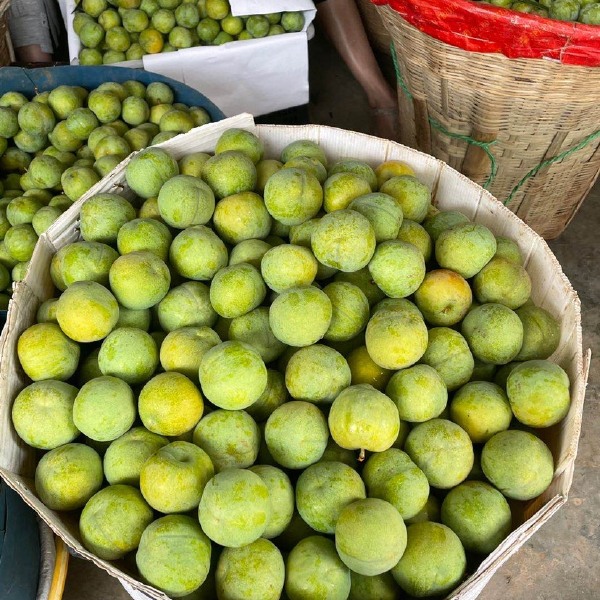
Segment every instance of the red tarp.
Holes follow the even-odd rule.
[[[432,37],[459,48],[474,52],[501,53],[510,58],[544,58],[556,60],[565,64],[600,67],[600,26],[555,20],[510,10],[470,0],[371,0],[374,4],[390,6],[412,25]]]

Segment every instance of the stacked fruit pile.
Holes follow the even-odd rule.
[[[153,54],[204,45],[219,45],[236,40],[247,40],[302,31],[305,22],[303,13],[299,11],[241,16],[232,16],[229,0],[135,0],[81,0],[81,9],[74,15],[73,28],[80,40],[82,48],[79,54],[79,62],[83,65],[97,65],[140,59],[147,54]]]
[[[444,595],[465,577],[467,558],[489,554],[512,530],[510,500],[529,501],[544,492],[553,480],[553,456],[535,430],[559,423],[570,409],[569,378],[560,367],[547,359],[558,347],[560,324],[530,300],[531,282],[517,245],[457,212],[441,212],[432,206],[430,191],[406,164],[390,160],[373,169],[360,160],[341,160],[330,165],[320,146],[304,139],[286,146],[279,160],[264,159],[262,143],[254,134],[234,128],[220,137],[213,156],[193,152],[177,162],[163,149],[149,148],[135,155],[126,166],[124,195],[103,192],[88,199],[80,211],[81,240],[64,246],[52,257],[51,276],[60,294],[40,305],[36,322],[18,338],[18,358],[32,382],[15,399],[11,415],[18,435],[28,444],[45,452],[34,475],[37,494],[49,508],[60,511],[82,510],[78,521],[84,546],[107,561],[134,555],[141,579],[177,598],[199,589],[199,597],[233,599],[398,598],[402,591],[418,597]]]
[[[173,91],[164,83],[154,82],[146,86],[137,80],[122,83],[106,82],[90,92],[82,87],[62,86],[37,95],[31,101],[21,93],[8,92],[0,97],[0,237],[0,289],[5,290],[24,276],[38,238],[67,208],[133,151],[163,141],[211,121],[205,109],[174,103]],[[5,308],[9,297],[2,293],[0,297],[0,307]]]
[[[564,21],[576,21],[590,25],[600,25],[600,2],[594,0],[486,0],[491,4],[511,9],[516,11]]]

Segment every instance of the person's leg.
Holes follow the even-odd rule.
[[[367,95],[368,101],[373,111],[374,122],[377,134],[383,137],[393,139],[397,138],[398,115],[397,108],[397,96],[385,79],[378,65],[366,35],[355,0],[323,0],[317,4],[317,23],[327,36]]]
[[[53,58],[53,46],[48,12],[45,5],[44,0],[12,0],[8,15],[8,25],[17,60],[24,63],[40,63],[51,62]]]

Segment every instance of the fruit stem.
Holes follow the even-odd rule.
[[[361,447],[358,459],[359,462],[363,462],[365,459],[365,449]]]

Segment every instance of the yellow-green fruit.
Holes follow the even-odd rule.
[[[179,168],[175,159],[167,151],[157,148],[147,148],[134,156],[128,164],[125,172],[127,184],[135,193],[143,198],[157,197],[161,188],[165,182],[179,174]]]
[[[199,383],[198,376],[200,364],[205,353],[211,348],[222,342],[219,336],[210,327],[184,327],[173,331],[169,332],[160,346],[160,361],[162,368],[166,371],[175,371],[183,374],[195,383]]]
[[[188,326],[213,326],[217,318],[217,314],[212,307],[209,297],[209,288],[203,283],[192,281],[187,282],[170,290],[159,304],[157,310],[159,323],[164,331],[169,332]]]
[[[203,449],[209,456],[216,472],[229,468],[246,468],[254,464],[257,458],[260,442],[260,431],[254,419],[246,412],[242,410],[229,410],[217,409],[204,416],[195,427],[193,434],[193,441],[195,445]]]
[[[450,489],[465,480],[471,470],[474,460],[473,445],[467,433],[459,426],[448,420],[436,418],[415,426],[408,435],[404,448],[410,457],[425,474],[431,486],[441,489]]]
[[[0,107],[0,133],[2,138],[7,139],[13,137],[18,134],[19,130],[18,116],[18,112],[8,107]]]
[[[95,115],[101,123],[109,123],[118,119],[121,115],[122,106],[121,101],[115,93],[108,91],[101,91],[97,89],[91,92],[88,97],[88,107]]]
[[[523,257],[521,254],[518,244],[511,239],[500,236],[496,236],[497,248],[494,258],[502,258],[511,262],[517,265],[523,265]]]
[[[256,167],[250,158],[244,153],[237,151],[226,151],[210,158],[203,166],[203,179],[211,188],[217,198],[221,199],[241,192],[252,191],[255,187],[257,179]]]
[[[56,315],[58,323],[65,334],[77,342],[86,343],[100,340],[106,337],[113,329],[118,319],[119,313],[118,303],[112,293],[102,285],[93,281],[80,281],[74,283],[66,290],[61,295],[58,302]]]
[[[453,391],[466,383],[471,379],[474,367],[474,357],[465,338],[458,331],[445,327],[437,327],[429,330],[429,339],[426,351],[421,358],[421,362],[433,367],[441,376],[449,391]]]
[[[462,323],[461,330],[467,341],[474,356],[483,362],[502,365],[512,361],[520,351],[523,341],[523,325],[516,313],[504,305],[496,303],[489,303],[476,307],[467,314]]]
[[[31,224],[26,223],[13,226],[7,230],[4,239],[5,246],[11,258],[19,262],[24,262],[31,259],[38,237]]]
[[[266,296],[266,287],[260,274],[256,268],[245,262],[240,264],[222,268],[215,274],[210,287],[210,300],[215,311],[221,316],[227,318],[234,318],[245,314],[260,305]]]
[[[47,450],[52,449],[72,441],[80,434],[73,421],[73,405],[77,392],[77,388],[64,382],[52,380],[47,380],[34,383],[26,387],[17,395],[12,408],[12,422],[19,437],[32,447]]]
[[[259,353],[264,362],[267,363],[274,361],[284,352],[286,346],[274,336],[269,324],[269,309],[266,307],[259,307],[249,312],[236,318],[231,321],[228,336],[230,340],[235,341],[245,342],[253,346]]]
[[[526,270],[520,265],[503,258],[493,257],[473,279],[473,285],[476,298],[480,303],[493,302],[500,303],[512,309],[518,308],[528,300],[531,293],[531,281]]]
[[[45,232],[60,216],[63,212],[60,208],[49,206],[44,206],[33,216],[32,223],[34,230],[38,236]]]
[[[174,101],[174,93],[168,85],[162,82],[151,82],[146,89],[146,99],[151,107],[159,104],[172,104]]]
[[[341,448],[366,450],[377,452],[381,452],[390,448],[396,439],[399,431],[400,421],[397,408],[389,397],[367,384],[361,384],[351,386],[342,391],[333,402],[328,418],[329,428],[333,439]],[[373,428],[373,422],[379,423],[377,428]]]
[[[259,193],[263,194],[267,182],[269,178],[283,167],[283,164],[279,161],[271,159],[265,159],[260,161],[256,164],[257,174],[257,183],[256,188]]]
[[[270,505],[270,517],[262,537],[270,539],[280,535],[284,531],[291,521],[294,510],[294,489],[288,476],[280,469],[274,466],[268,465],[256,465],[248,469],[260,477],[268,488]]]
[[[324,337],[327,341],[346,341],[355,337],[366,327],[369,317],[369,304],[365,295],[359,287],[348,282],[336,281],[327,285],[322,291],[330,298],[332,306],[332,318],[328,329]]]
[[[316,177],[320,184],[323,185],[328,178],[327,171],[321,162],[314,158],[303,156],[298,156],[286,162],[283,166],[283,168],[296,168],[304,170]]]
[[[197,507],[207,482],[215,475],[212,461],[204,450],[196,445],[185,441],[175,441],[158,449],[143,465],[140,472],[140,489],[144,498],[153,509],[165,514],[191,511]]]
[[[149,525],[142,535],[136,555],[136,563],[142,577],[152,585],[173,597],[184,596],[193,592],[200,587],[207,577],[210,569],[211,549],[210,541],[200,527],[197,520],[185,515],[170,515],[159,518]]]
[[[358,271],[367,265],[373,256],[376,244],[375,233],[368,219],[359,213],[351,210],[337,210],[322,217],[314,230],[311,240],[311,247],[317,260],[327,266],[346,272]]]
[[[359,287],[366,297],[370,305],[372,306],[386,297],[383,291],[375,284],[367,267],[366,267],[357,271],[348,273],[340,272],[336,273],[334,277],[334,281],[343,281],[351,283]]]
[[[200,502],[198,513],[201,527],[211,540],[223,546],[237,548],[247,545],[260,538],[266,528],[270,515],[269,491],[267,487],[259,476],[249,470],[239,469],[228,469],[213,476],[206,486]]]
[[[49,144],[47,136],[41,135],[31,134],[21,130],[14,136],[13,140],[16,147],[26,152],[33,154],[41,151]],[[1,151],[0,154],[4,154]]]
[[[172,109],[164,113],[160,119],[159,124],[160,131],[163,133],[171,132],[176,134],[181,133],[186,133],[195,127],[195,123],[191,115],[182,110]],[[180,48],[188,47],[191,40],[188,31],[181,27],[176,27],[169,33],[169,40],[173,39],[177,40],[173,47]]]
[[[353,571],[363,575],[372,576],[386,572],[396,565],[402,556],[406,547],[407,537],[406,527],[398,511],[390,504],[383,500],[375,498],[369,498],[356,501],[346,506],[340,513],[335,529],[335,541],[336,549],[342,561]]]
[[[425,263],[422,254],[416,246],[399,240],[390,240],[378,245],[368,266],[369,271],[377,285],[391,298],[404,298],[414,293],[422,283],[425,276]]]
[[[389,179],[380,187],[379,191],[389,195],[396,199],[402,209],[403,215],[407,219],[420,223],[425,219],[428,210],[431,204],[431,193],[428,187],[421,183],[417,178],[410,175],[401,175]]]
[[[63,283],[67,287],[79,281],[93,281],[106,286],[108,282],[109,271],[112,264],[120,255],[112,248],[104,243],[79,241],[69,244],[60,249],[55,256],[61,279]]]
[[[130,429],[137,415],[136,405],[133,392],[127,383],[115,377],[103,376],[91,380],[84,384],[78,393],[73,406],[73,420],[77,428],[90,439],[103,442],[115,440]]]
[[[517,430],[509,430],[498,433],[486,442],[482,452],[481,461],[481,466],[486,477],[506,498],[525,501],[535,498],[544,492],[552,481],[554,473],[554,463],[552,455],[547,445],[539,438],[528,432]]]
[[[184,175],[188,175],[196,177],[201,177],[203,164],[210,158],[210,155],[204,152],[195,152],[186,155],[179,160],[178,165],[179,163],[180,174]]]
[[[149,430],[160,435],[175,436],[188,432],[196,425],[202,416],[204,409],[204,404],[202,395],[196,386],[185,376],[176,372],[167,372],[155,376],[146,384],[140,393],[138,407],[140,417],[145,427]]]
[[[467,313],[472,303],[472,294],[471,289],[467,281],[457,273],[448,269],[438,269],[427,272],[420,286],[415,293],[415,302],[427,322],[435,326],[451,326],[461,321]]]
[[[390,572],[374,576],[366,576],[351,572],[351,590],[347,600],[398,600],[400,591]]]
[[[425,353],[428,343],[428,332],[421,315],[417,312],[407,309],[381,309],[374,313],[367,326],[365,337],[366,345],[369,354],[373,361],[385,369],[396,370],[402,369],[410,366],[417,362]]]
[[[284,163],[298,156],[305,156],[316,159],[320,162],[327,168],[327,159],[323,150],[318,144],[310,140],[297,140],[287,145],[282,151],[280,159]]]
[[[372,385],[376,389],[381,391],[384,390],[392,374],[392,371],[382,368],[373,361],[369,355],[366,346],[363,345],[351,351],[347,356],[347,361],[351,370],[351,385],[366,384]]]
[[[89,499],[100,489],[103,479],[102,462],[97,452],[87,445],[76,443],[68,443],[60,446],[50,451],[43,456],[37,466],[35,473],[35,490],[42,502],[50,509],[63,511],[72,510],[83,507]]]
[[[83,545],[97,556],[106,560],[115,560],[121,558],[131,551],[137,548],[144,530],[153,520],[153,513],[150,507],[143,498],[139,490],[131,486],[119,484],[107,487],[97,493],[88,501],[81,514],[79,522],[79,529],[82,539]]]
[[[537,359],[545,359],[552,355],[556,350],[560,341],[560,325],[556,319],[548,312],[542,308],[531,305],[526,305],[516,310],[516,312],[523,325],[523,345],[514,360],[523,361]]]
[[[131,149],[126,139],[120,136],[107,135],[100,140],[97,144],[94,151],[93,151],[96,161],[108,156],[117,157],[121,159],[125,158],[131,151]]]
[[[237,244],[248,239],[263,239],[269,235],[271,229],[272,221],[262,198],[254,192],[242,192],[224,198],[217,203],[214,211],[213,222],[215,230],[221,239],[230,244]]]
[[[356,198],[371,193],[371,187],[368,181],[362,177],[354,173],[348,172],[338,172],[328,177],[323,186],[324,200],[324,208],[327,213],[348,208],[351,202]]]
[[[120,327],[109,334],[102,344],[98,358],[98,363],[102,374],[117,377],[132,385],[145,382],[152,376],[158,364],[158,352],[155,342],[147,332],[133,327]]]
[[[395,402],[401,419],[412,423],[417,422],[423,422],[439,416],[446,407],[448,396],[447,389],[442,378],[435,369],[427,365],[416,365],[409,368],[398,371],[391,378],[385,390],[387,395]]]
[[[103,466],[105,477],[110,485],[123,484],[139,487],[140,474],[143,464],[157,451],[168,444],[167,438],[151,432],[141,426],[132,428],[110,444],[103,457]]]
[[[199,377],[202,389],[208,400],[219,407],[231,410],[243,409],[249,406],[259,398],[267,386],[267,369],[258,352],[251,346],[241,342],[231,341],[219,344],[206,352],[200,364]]]
[[[288,395],[284,381],[284,377],[280,372],[273,369],[268,369],[268,379],[266,388],[259,398],[245,410],[258,422],[266,420],[274,410],[288,400]]]
[[[317,178],[303,169],[295,168],[284,168],[273,174],[268,180],[264,189],[264,198],[267,209],[273,218],[286,225],[298,225],[314,217],[320,211],[323,201],[323,191]]]
[[[443,501],[441,508],[441,519],[443,524],[451,528],[461,541],[466,550],[486,555],[492,552],[511,531],[511,511],[509,505],[503,495],[489,484],[478,481],[466,481],[450,491]]]
[[[397,239],[399,234],[401,225],[403,221],[402,209],[392,197],[382,193],[371,193],[355,198],[347,208],[359,212],[368,219],[374,229],[377,242]]]
[[[286,289],[275,299],[270,308],[269,317],[271,328],[275,337],[287,345],[300,347],[312,345],[324,337],[329,327],[332,316],[332,307],[331,302],[325,293],[314,287]],[[311,314],[311,319],[307,321],[306,314]]]
[[[406,525],[427,521],[434,522],[439,522],[440,518],[440,504],[438,499],[434,495],[430,494],[424,507],[413,517],[405,521]]]
[[[317,403],[331,403],[338,395],[343,390],[350,385],[351,376],[350,369],[346,360],[341,354],[332,348],[319,344],[315,344],[300,349],[292,356],[285,370],[285,384],[292,398]]]
[[[462,213],[454,210],[444,210],[427,217],[423,222],[423,226],[433,241],[435,243],[442,232],[456,225],[460,225],[464,223],[469,223],[469,218]]]
[[[212,230],[205,226],[195,226],[184,230],[175,237],[171,245],[169,255],[171,264],[180,275],[189,279],[201,281],[212,279],[216,273],[226,266],[228,261],[227,249],[224,243]]]
[[[466,559],[464,549],[458,537],[450,528],[438,523],[424,522],[410,525],[407,529],[407,543],[405,553],[397,564],[392,569],[392,576],[404,591],[412,596],[419,597],[442,596],[454,589],[463,578],[466,567]]]
[[[298,511],[304,520],[317,532],[329,534],[335,533],[336,525],[341,512],[348,504],[366,498],[365,486],[359,474],[345,463],[329,461],[331,462],[319,462],[310,466],[300,474],[296,486],[296,501]]]
[[[158,197],[158,208],[160,215],[168,225],[181,229],[195,225],[203,225],[209,221],[215,208],[215,198],[211,189],[200,179],[187,175],[178,175],[168,180],[161,188]]]
[[[167,265],[153,253],[146,251],[137,251],[119,257],[111,266],[109,273],[110,286],[119,303],[130,309],[141,309],[150,308],[162,300],[169,290],[171,278]]]
[[[375,191],[378,187],[377,178],[373,169],[365,162],[353,159],[345,159],[335,162],[329,170],[329,177],[337,173],[353,173],[365,179],[370,184],[371,191]]]
[[[41,155],[33,159],[30,164],[28,172],[34,185],[41,189],[46,189],[55,188],[60,184],[61,176],[66,167],[57,159],[48,155]]]
[[[66,381],[74,374],[79,361],[80,351],[79,345],[65,335],[57,324],[51,323],[35,324],[25,330],[18,339],[17,350],[20,363],[27,376],[34,381],[49,379],[55,379],[61,381]]]
[[[435,257],[441,267],[453,270],[467,279],[477,274],[490,260],[496,252],[496,239],[490,230],[482,225],[471,223],[461,223],[441,232],[435,244]]]
[[[121,255],[138,251],[148,251],[153,253],[165,262],[168,258],[169,250],[172,239],[170,231],[164,224],[154,219],[142,219],[138,218],[130,221],[122,225],[117,234],[117,247]]]
[[[262,159],[264,152],[264,147],[260,139],[251,132],[236,128],[231,128],[223,133],[217,142],[215,149],[215,154],[220,154],[224,152],[233,150],[241,152],[245,154],[256,164]]]
[[[56,310],[58,298],[50,298],[42,303],[39,307],[36,316],[36,323],[57,323],[56,318]]]
[[[473,443],[484,443],[498,432],[508,429],[513,416],[508,399],[503,389],[494,383],[479,381],[471,381],[456,391],[450,405],[450,418],[467,432]]]
[[[92,168],[83,166],[73,166],[66,169],[61,176],[61,184],[64,194],[73,202],[77,200],[94,185],[100,181],[100,176]]]
[[[39,199],[33,197],[19,196],[10,200],[6,208],[5,218],[3,229],[5,234],[11,226],[26,223],[32,223],[34,216],[44,205]],[[39,160],[37,158],[33,160]]]
[[[515,367],[507,377],[506,389],[512,410],[515,416],[521,423],[533,427],[548,427],[562,420],[568,412],[570,407],[569,378],[565,371],[559,366],[546,360],[531,360],[523,363]]]
[[[216,583],[218,591],[218,597],[224,599],[243,598],[247,600],[278,600],[284,587],[285,573],[285,565],[279,549],[270,541],[263,539],[259,539],[249,545],[239,548],[225,548],[220,556],[216,572]]]
[[[412,518],[425,506],[430,490],[429,483],[423,471],[416,466],[407,454],[396,448],[391,448],[383,452],[374,454],[367,460],[363,472],[363,478],[367,486],[369,497],[379,498],[388,502],[397,509],[404,520]]]
[[[318,263],[311,251],[307,248],[290,244],[283,244],[270,249],[266,252],[261,262],[261,274],[266,284],[274,291],[279,293],[291,288],[308,286],[313,282],[317,272]]]
[[[24,131],[31,134],[40,135],[48,135],[54,129],[56,122],[56,117],[52,110],[49,106],[40,103],[28,102],[22,106],[18,111],[18,126]],[[17,134],[17,130],[11,135],[8,130],[4,132],[9,134],[5,137],[11,137]],[[14,124],[10,127],[14,127]]]
[[[330,600],[345,600],[348,596],[351,584],[350,571],[340,559],[338,555],[333,541],[325,537],[312,535],[298,542],[288,556],[286,564],[286,572],[285,591],[290,600],[303,600],[307,598],[326,598]]]

